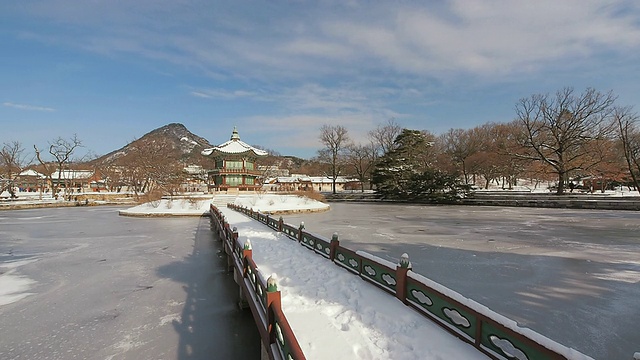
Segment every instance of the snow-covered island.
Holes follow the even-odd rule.
[[[120,215],[133,216],[200,216],[209,212],[210,204],[213,203],[220,207],[224,207],[228,202],[260,212],[276,214],[281,214],[299,212],[308,212],[327,211],[330,207],[328,204],[303,196],[288,194],[250,194],[234,196],[227,195],[192,197],[177,197],[173,199],[165,198],[155,201],[145,203],[120,211]]]

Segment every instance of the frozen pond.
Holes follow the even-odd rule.
[[[236,305],[238,289],[225,269],[225,261],[218,253],[219,243],[213,240],[208,218],[142,218],[120,217],[115,207],[83,207],[9,211],[0,211],[0,359],[259,359],[260,341],[250,311],[239,311]]]
[[[308,231],[330,238],[333,232],[338,232],[341,244],[353,249],[366,251],[395,262],[404,251],[409,254],[415,271],[461,293],[516,321],[561,343],[598,359],[632,359],[635,351],[640,351],[640,218],[639,212],[519,208],[444,206],[410,206],[404,205],[331,203],[332,209],[326,213],[284,216],[286,222],[297,226],[303,220]]]

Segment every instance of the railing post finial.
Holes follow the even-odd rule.
[[[272,273],[270,277],[267,280],[267,292],[274,292],[278,291],[278,288],[277,277],[276,273]]]
[[[407,253],[403,253],[401,256],[400,261],[399,263],[401,268],[405,268],[410,269],[412,268],[412,265],[410,261],[409,262],[409,257]]]

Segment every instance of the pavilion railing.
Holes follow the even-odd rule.
[[[398,265],[363,251],[356,251],[340,246],[337,233],[329,240],[306,231],[303,224],[297,227],[285,223],[281,216],[277,221],[272,216],[244,207],[228,203],[229,208],[242,213],[286,235],[308,249],[330,260],[339,266],[386,291],[462,340],[469,343],[492,359],[507,360],[515,359],[520,360],[594,360],[588,356],[558,343],[530,329],[519,327],[516,322],[501,315],[474,301],[423,276],[413,272],[408,257],[404,253]]]
[[[240,243],[237,230],[229,225],[224,216],[215,206],[211,204],[210,209],[212,230],[217,233],[218,237],[223,243],[224,250],[227,255],[227,265],[234,273],[234,277],[241,289],[241,304],[246,304],[251,310],[259,332],[263,346],[271,360],[282,359],[304,360],[305,357],[281,307],[281,293],[277,289],[277,282],[273,276],[266,279],[252,258],[252,251],[250,243]]]

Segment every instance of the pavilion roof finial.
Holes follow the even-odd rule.
[[[230,140],[240,140],[240,138],[236,127],[234,126],[233,132]]]

